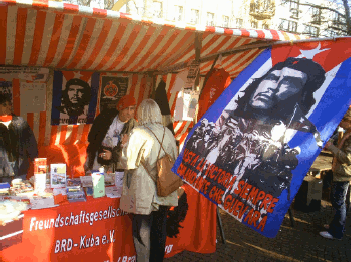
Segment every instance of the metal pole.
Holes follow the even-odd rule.
[[[263,42],[250,44],[246,45],[240,46],[231,50],[222,51],[203,57],[199,59],[200,63],[206,62],[215,59],[218,55],[222,55],[222,57],[249,50],[256,49],[261,49],[274,46],[283,45],[291,45],[301,43],[309,42],[330,41],[337,41],[342,39],[351,38],[350,35],[346,37],[339,37],[319,38],[305,39],[290,41]],[[159,70],[156,74],[166,74],[169,72],[180,70],[190,65],[192,61],[187,62],[181,62],[166,68]]]

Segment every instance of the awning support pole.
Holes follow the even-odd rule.
[[[200,60],[202,45],[202,33],[196,33],[194,44],[195,50],[195,61],[199,61]],[[198,72],[196,77],[194,87],[196,88],[199,84],[200,76],[200,72]]]
[[[330,41],[335,41],[347,38],[351,38],[351,36],[346,36],[348,37],[337,37],[321,38],[305,39],[290,41],[286,41],[268,42],[261,42],[258,44],[254,44],[256,43],[240,46],[231,50],[228,50],[211,54],[199,59],[200,63],[211,61],[221,54],[222,56],[223,57],[234,54],[236,53],[254,49],[261,49],[274,46],[283,45],[291,45],[301,43],[309,42]],[[189,66],[190,65],[192,61],[187,61],[189,62],[181,62],[167,68],[162,69],[157,72],[157,74],[166,74],[168,73],[177,71]]]

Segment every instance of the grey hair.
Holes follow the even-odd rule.
[[[157,103],[152,99],[146,99],[142,101],[138,107],[137,112],[137,117],[139,124],[140,125],[155,124],[155,123],[163,125],[162,124],[162,116],[161,111]]]

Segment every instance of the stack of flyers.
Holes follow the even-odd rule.
[[[87,196],[93,196],[93,187],[84,187],[84,191],[85,191]]]
[[[105,186],[111,186],[115,184],[115,174],[113,173],[109,173],[111,174],[105,174]]]
[[[124,171],[116,171],[115,174],[115,186],[118,187],[122,187],[123,185]]]
[[[59,205],[56,205],[54,200],[54,196],[53,195],[51,196],[32,196],[34,197],[30,199],[31,207],[31,209],[41,209],[54,207]]]
[[[78,179],[67,179],[67,189],[66,187],[67,200],[70,202],[86,201],[84,190],[83,190],[81,181],[78,177]]]
[[[83,187],[93,187],[93,185],[92,176],[81,176],[80,179],[82,186]]]
[[[110,198],[120,198],[122,194],[122,187],[117,187],[114,186],[110,187],[106,187],[106,196]]]
[[[93,196],[93,185],[92,176],[81,176],[80,178],[82,185],[82,187],[84,188],[84,192],[85,191],[87,196]]]
[[[82,184],[80,178],[77,178],[73,179],[67,179],[66,185],[67,183],[67,188],[69,188],[74,189],[72,188],[78,189],[82,187]]]
[[[7,182],[3,183],[0,183],[0,195],[9,195],[10,191],[10,184]]]
[[[86,201],[86,199],[84,191],[82,188],[78,189],[68,189],[67,187],[67,199],[69,202],[73,202]]]
[[[66,187],[66,164],[51,164],[50,167],[50,174],[51,188],[55,188]]]

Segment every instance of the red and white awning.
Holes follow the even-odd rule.
[[[186,27],[182,24],[165,22],[161,20],[149,21],[141,20],[137,17],[115,11],[105,10],[52,1],[24,0],[0,0],[0,34],[2,41],[0,41],[0,65],[40,66],[61,69],[66,69],[101,71],[118,71],[139,72],[159,70],[181,62],[187,62],[195,59],[194,41],[197,33],[202,33],[202,42],[201,57],[260,41],[295,40],[301,39],[301,36],[274,30],[260,30],[228,29],[206,26]],[[261,51],[260,49],[253,49],[222,58],[222,66],[234,77],[252,61]],[[212,61],[201,63],[201,74],[205,74],[210,69]]]

